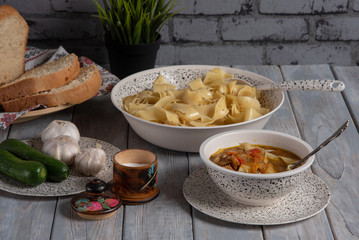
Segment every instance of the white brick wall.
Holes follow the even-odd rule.
[[[51,2],[55,11],[66,11],[71,12],[88,13],[92,13],[97,11],[97,9],[95,5],[92,0],[64,0],[66,1],[60,0],[52,0]],[[98,1],[103,7],[102,2],[102,0]],[[46,1],[42,0],[44,2],[49,2],[51,1],[45,0]]]
[[[348,0],[260,0],[259,9],[260,13],[275,14],[307,14],[328,13],[338,13],[347,11]]]
[[[96,38],[98,33],[97,29],[101,27],[97,19],[91,18],[78,18],[80,17],[72,18],[56,18],[52,17],[42,18],[34,18],[30,17],[26,19],[29,25],[29,39],[36,40],[51,39],[55,39],[59,38],[68,40],[75,39],[79,39]],[[61,35],[58,34],[61,33]]]
[[[315,38],[318,40],[341,41],[349,41],[353,40],[355,41],[359,40],[359,16],[357,17],[352,17],[322,18],[316,22],[316,29]]]
[[[27,0],[7,0],[9,1],[4,0],[0,0],[0,5],[4,5],[5,4],[10,5],[17,9],[22,15],[27,14],[41,14],[45,15],[46,14],[51,14],[55,12],[51,6],[51,1],[37,0],[31,0],[31,2]]]
[[[219,39],[218,34],[218,18],[183,18],[179,17],[173,20],[173,30],[174,28],[173,36],[173,40],[177,42],[193,41],[198,42],[217,42]]]
[[[355,11],[359,11],[359,0],[354,0],[353,6],[353,10]]]
[[[234,41],[272,41],[276,42],[287,41],[303,41],[308,40],[308,25],[305,20],[306,19],[295,17],[297,18],[287,17],[289,18],[279,17],[274,18],[265,16],[261,18],[245,17],[223,17],[223,23],[222,30],[223,40]]]
[[[181,14],[197,14],[210,15],[217,14],[215,15],[230,14],[235,14],[248,11],[252,6],[252,0],[180,0],[178,6],[176,10],[181,10]]]
[[[359,0],[181,0],[176,8],[182,10],[161,30],[162,42],[157,61],[158,65],[188,64],[234,65],[257,64],[318,64],[325,63],[341,65],[357,65],[359,58]],[[108,63],[106,47],[104,47],[102,27],[98,19],[92,16],[98,11],[91,0],[0,0],[0,5],[9,4],[15,7],[24,17],[30,25],[29,44],[43,48],[56,46],[60,44],[70,51],[81,55],[85,55],[102,64]]]
[[[211,65],[215,64],[220,65],[234,65],[233,62],[244,62],[251,65],[254,64],[262,64],[263,52],[262,48],[258,48],[253,46],[247,45],[231,45],[219,46],[194,46],[196,45],[188,46],[189,45],[183,46],[161,46],[157,62],[161,65],[178,64],[206,64]]]
[[[286,44],[278,46],[274,46],[266,47],[266,62],[274,62],[277,64],[309,64],[326,63],[330,64],[351,65],[351,48],[343,44],[330,44],[326,43],[318,44],[306,44],[301,43],[296,45]],[[339,58],[340,62],[337,62]]]

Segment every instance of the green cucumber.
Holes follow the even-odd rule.
[[[0,172],[20,182],[27,184],[31,186],[36,186],[42,183],[46,180],[47,176],[47,169],[42,163],[34,161],[25,161],[18,158],[14,155],[7,151],[0,148]]]
[[[59,182],[64,180],[68,177],[69,173],[69,167],[63,162],[41,152],[18,140],[14,139],[7,139],[0,143],[0,148],[8,151],[19,158],[25,160],[36,161],[41,163],[46,166],[47,172],[47,179],[52,181]]]

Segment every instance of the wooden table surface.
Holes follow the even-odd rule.
[[[172,151],[155,146],[138,137],[128,125],[122,114],[112,104],[109,96],[97,97],[77,106],[27,122],[15,124],[0,133],[0,141],[7,138],[28,139],[39,137],[43,129],[54,119],[72,120],[78,127],[82,136],[99,139],[112,144],[121,149],[134,148],[149,149],[157,154],[159,162],[159,185],[161,192],[159,197],[153,201],[144,205],[134,206],[122,206],[114,216],[105,220],[97,221],[85,220],[79,217],[70,207],[69,202],[72,196],[62,197],[35,197],[23,196],[0,191],[0,240],[37,239],[215,239],[274,239],[359,239],[359,136],[358,132],[359,106],[359,66],[346,67],[323,65],[287,65],[285,66],[232,66],[261,74],[275,81],[288,81],[300,79],[338,79],[344,81],[346,85],[345,91],[340,93],[326,92],[307,92],[291,91],[285,93],[286,98],[283,106],[273,116],[264,128],[284,132],[302,138],[314,148],[333,133],[342,124],[349,119],[351,124],[340,137],[316,154],[316,159],[311,170],[328,185],[331,195],[330,203],[325,210],[311,218],[291,224],[268,226],[253,226],[226,222],[206,215],[191,207],[184,198],[182,188],[184,181],[189,174],[203,165],[198,154]]]

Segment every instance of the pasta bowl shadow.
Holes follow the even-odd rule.
[[[197,78],[203,78],[210,71],[215,68],[219,68],[236,78],[245,80],[253,85],[253,86],[266,83],[274,83],[270,79],[254,73],[235,68],[207,65],[176,65],[178,66],[161,67],[143,71],[133,74],[123,79],[114,86],[111,93],[111,100],[114,105],[124,116],[134,131],[143,139],[155,145],[172,150],[188,152],[198,152],[201,144],[205,139],[213,135],[226,131],[242,129],[262,129],[270,118],[282,105],[284,101],[284,93],[281,91],[263,91],[260,96],[259,100],[262,106],[270,109],[270,111],[262,116],[248,121],[224,125],[200,127],[167,125],[149,121],[135,116],[129,113],[123,109],[123,99],[146,90],[151,90],[154,82],[158,76],[162,75],[165,78],[178,89],[188,88],[188,83]]]
[[[309,144],[298,138],[284,133],[267,130],[238,130],[220,133],[207,139],[201,144],[199,152],[202,160],[206,166],[209,176],[218,187],[220,189],[234,200],[245,205],[262,206],[271,205],[293,192],[298,185],[303,183],[304,172],[308,170],[314,161],[314,156],[310,157],[305,163],[294,169],[282,172],[261,174],[253,173],[247,173],[225,168],[216,164],[210,160],[210,156],[219,150],[236,146],[244,142],[257,145],[265,145],[284,149],[293,153],[302,158],[308,154],[313,150]]]

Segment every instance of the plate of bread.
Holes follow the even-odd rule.
[[[71,107],[75,105],[71,104],[68,104],[66,105],[62,105],[55,107],[48,108],[42,109],[38,109],[30,111],[23,115],[19,117],[13,122],[12,122],[13,124],[25,122],[32,120],[33,120],[44,115],[45,115],[57,112]]]
[[[0,7],[0,22],[5,23],[0,25],[0,31],[7,32],[7,38],[0,40],[4,42],[0,50],[1,59],[0,60],[0,103],[4,112],[20,112],[35,106],[40,105],[46,107],[28,112],[17,119],[16,122],[28,121],[40,116],[62,110],[83,102],[91,98],[97,94],[102,84],[102,79],[98,67],[94,64],[81,66],[78,56],[73,53],[60,55],[42,64],[25,71],[25,55],[27,47],[27,41],[29,28],[26,22],[18,12],[12,6],[4,5]]]
[[[100,74],[95,64],[81,68],[78,58],[75,54],[69,54],[58,59],[44,64],[34,68],[24,73],[18,77],[0,86],[0,102],[5,112],[19,112],[36,105],[43,105],[49,108],[54,107],[58,107],[64,105],[71,105],[78,104],[89,99],[97,94],[102,82]]]

